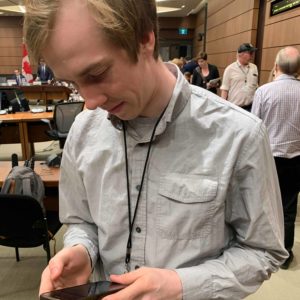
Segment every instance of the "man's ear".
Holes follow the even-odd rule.
[[[146,34],[145,34],[140,45],[140,48],[141,54],[149,54],[153,55],[154,50],[156,41],[155,38],[154,32],[152,31]]]

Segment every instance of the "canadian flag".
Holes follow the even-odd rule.
[[[22,73],[25,77],[27,82],[31,83],[33,82],[33,78],[32,71],[29,59],[28,54],[25,43],[23,43],[22,46],[23,50],[22,65]]]

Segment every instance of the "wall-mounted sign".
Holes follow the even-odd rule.
[[[181,35],[188,35],[188,29],[186,28],[179,28],[178,30],[178,34]]]
[[[270,16],[273,16],[278,14],[295,8],[300,6],[300,0],[275,0],[271,2],[270,12]]]

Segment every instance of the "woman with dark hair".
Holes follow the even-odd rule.
[[[192,80],[192,84],[196,85],[209,90],[210,91],[216,94],[217,94],[217,89],[220,85],[221,80],[220,79],[219,72],[216,66],[208,63],[207,60],[207,55],[205,52],[201,52],[198,57],[197,59],[198,65],[195,69],[193,73]]]

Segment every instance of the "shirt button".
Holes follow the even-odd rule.
[[[140,185],[136,185],[136,190],[139,191],[140,189]]]
[[[136,227],[136,232],[141,233],[141,228],[140,227]]]
[[[135,270],[139,269],[141,267],[137,265],[135,266]]]

